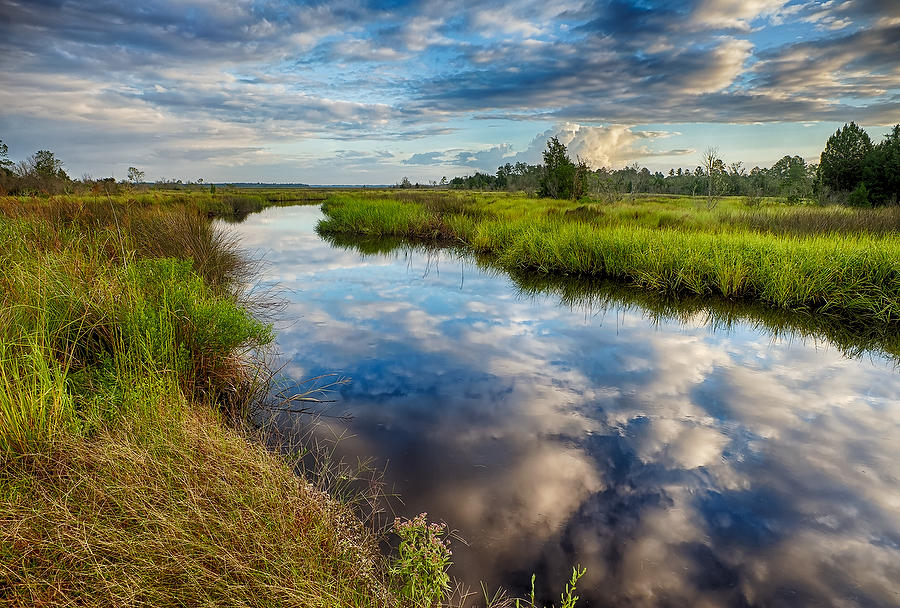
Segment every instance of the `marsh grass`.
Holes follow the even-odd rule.
[[[154,210],[163,214],[173,211],[187,212],[193,215],[209,218],[219,218],[232,222],[240,222],[250,214],[272,206],[312,204],[320,204],[334,191],[319,189],[277,189],[224,187],[212,191],[195,187],[188,189],[169,190],[165,189],[126,189],[114,194],[71,194],[47,196],[0,196],[0,212],[8,216],[23,213],[30,217],[42,217],[54,223],[73,222],[82,226],[86,223],[99,222],[104,224],[118,216],[127,218],[133,209]]]
[[[61,434],[78,434],[123,416],[150,422],[166,416],[147,408],[137,391],[166,379],[192,399],[219,403],[226,413],[237,416],[243,386],[249,384],[251,352],[271,340],[271,329],[249,316],[229,291],[235,273],[243,266],[212,230],[186,218],[160,222],[154,212],[121,209],[116,215],[103,213],[78,217],[69,209],[50,211],[50,219],[20,215],[0,220],[0,230],[6,246],[0,251],[0,337],[2,341],[3,419],[0,429],[0,445],[7,456],[25,449],[18,437],[27,435],[49,439]],[[172,257],[176,251],[196,258]],[[30,387],[25,395],[16,387]]]
[[[768,233],[800,236],[838,234],[848,235],[855,234],[884,235],[900,235],[900,207],[888,207],[855,209],[840,207],[817,208],[799,207],[786,212],[776,210],[745,212],[724,217],[724,221],[733,223],[737,226]]]
[[[397,605],[383,576],[375,539],[346,507],[299,478],[273,454],[226,428],[210,410],[192,408],[189,414],[163,432],[147,433],[124,426],[100,431],[86,441],[63,440],[42,456],[18,461],[3,469],[0,498],[0,604],[11,606],[383,606]]]
[[[900,323],[900,238],[894,228],[899,217],[894,209],[870,212],[778,206],[768,201],[760,210],[748,212],[737,201],[725,200],[715,209],[707,210],[699,199],[638,200],[614,205],[593,203],[478,195],[465,205],[482,212],[462,214],[454,211],[461,194],[447,195],[447,202],[423,204],[413,197],[407,202],[382,194],[333,197],[322,208],[329,217],[318,226],[321,233],[405,236],[463,243],[478,253],[490,255],[505,269],[549,274],[613,278],[660,293],[674,295],[713,296],[759,302],[782,309],[805,311],[847,319],[855,323],[870,322],[892,324]],[[438,224],[443,230],[431,232],[421,227]]]
[[[101,198],[0,199],[0,606],[396,606],[385,558],[378,553],[379,537],[361,523],[349,507],[295,474],[295,464],[270,450],[246,426],[252,404],[268,390],[269,374],[256,355],[272,338],[271,328],[250,315],[241,289],[249,269],[232,242],[206,220],[207,211],[176,202],[142,205]]]

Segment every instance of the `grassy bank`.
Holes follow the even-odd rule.
[[[462,245],[489,256],[506,269],[550,274],[612,278],[662,293],[750,300],[789,310],[813,311],[858,323],[900,323],[900,209],[856,210],[837,208],[788,207],[769,200],[751,208],[738,199],[725,199],[711,209],[702,198],[647,197],[610,204],[523,198],[510,195],[433,192],[338,194],[329,198],[323,208],[329,217],[318,226],[323,233],[406,237]]]
[[[474,255],[474,262],[484,271],[495,274],[502,273],[513,281],[523,297],[550,296],[557,300],[561,306],[582,311],[593,316],[615,308],[631,311],[653,323],[661,323],[670,320],[691,324],[701,322],[710,327],[727,329],[739,324],[752,326],[775,336],[813,340],[826,339],[848,357],[857,357],[867,354],[874,354],[900,361],[900,334],[891,324],[850,324],[838,317],[817,314],[813,311],[780,309],[757,302],[715,297],[682,295],[675,297],[670,294],[641,288],[621,281],[578,275],[556,275],[525,270],[510,270],[499,268],[492,256]],[[325,239],[333,245],[365,255],[382,255],[412,247],[431,253],[438,245],[421,242],[414,244],[400,237],[362,237],[340,233],[326,234]],[[469,256],[464,247],[453,247],[451,255]]]
[[[118,188],[115,193],[100,192],[83,194],[63,194],[51,196],[0,196],[0,206],[7,208],[18,207],[44,209],[43,213],[72,214],[74,209],[94,209],[111,208],[172,210],[181,211],[189,209],[194,213],[231,221],[240,221],[248,215],[272,206],[318,204],[324,201],[333,191],[322,189],[299,189],[219,188],[215,190],[195,187],[176,190],[157,189],[144,187],[132,188]]]
[[[1,199],[0,212],[0,606],[96,606],[361,606],[402,605],[404,579],[391,575],[390,563],[378,553],[377,540],[345,506],[296,476],[289,463],[250,440],[240,426],[264,379],[253,355],[272,338],[271,328],[250,316],[240,290],[248,268],[232,244],[206,219],[211,208],[201,198],[134,201],[67,197],[51,199]]]

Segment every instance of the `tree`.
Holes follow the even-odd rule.
[[[63,163],[55,157],[53,152],[45,150],[40,150],[17,165],[16,169],[18,186],[19,191],[38,191],[48,193],[55,193],[64,191],[69,187],[71,180],[62,167]]]
[[[53,178],[68,180],[68,176],[62,168],[63,162],[56,158],[53,152],[46,150],[38,150],[29,160],[33,171],[38,178],[45,179],[55,179]]]
[[[702,164],[701,172],[706,178],[707,202],[707,208],[712,209],[717,205],[719,196],[721,189],[721,178],[726,172],[724,163],[718,156],[718,148],[714,147],[708,147],[701,156]]]
[[[891,132],[885,135],[884,140],[874,147],[866,158],[863,174],[863,178],[868,188],[868,200],[874,205],[894,204],[900,201],[900,124],[894,126]]]
[[[572,195],[572,199],[579,199],[587,195],[589,186],[589,177],[592,173],[590,167],[584,159],[577,157],[577,162],[574,167],[575,171],[573,176]]]
[[[853,122],[846,124],[827,140],[826,146],[820,157],[819,170],[819,177],[821,185],[835,191],[848,192],[854,190],[861,182],[863,178],[863,170],[867,156],[872,150],[873,146],[870,138],[864,130]]]
[[[856,188],[852,191],[847,199],[847,204],[854,207],[866,207],[870,206],[870,203],[868,195],[868,190],[864,182],[860,182]]]
[[[811,187],[805,160],[798,156],[790,156],[786,155],[769,170],[770,174],[776,181],[779,192],[792,204],[799,203],[801,199],[809,195]]]
[[[9,160],[8,155],[8,146],[0,139],[0,173],[4,173],[12,170],[13,162]]]
[[[576,170],[575,164],[568,158],[566,146],[553,136],[547,143],[547,149],[543,152],[544,170],[541,182],[540,191],[541,197],[564,198],[569,198],[573,195]]]
[[[132,166],[127,169],[127,179],[133,184],[137,184],[143,182],[145,176],[145,172],[138,169],[138,168]]]
[[[496,185],[498,189],[506,189],[509,182],[509,178],[514,170],[510,163],[506,163],[506,164],[498,167],[496,174]]]

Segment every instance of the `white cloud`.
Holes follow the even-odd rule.
[[[788,0],[702,0],[693,11],[693,19],[696,24],[720,28],[729,28],[744,31],[749,31],[754,20],[761,17],[773,17],[777,16]]]
[[[618,168],[638,159],[642,158],[683,153],[683,151],[654,151],[650,144],[657,140],[671,136],[674,133],[662,132],[638,131],[627,125],[590,126],[573,123],[564,123],[537,136],[521,156],[526,162],[535,163],[541,162],[541,154],[550,138],[555,137],[566,146],[571,159],[581,158],[594,168],[607,167]]]

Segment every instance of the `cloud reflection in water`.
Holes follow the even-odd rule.
[[[271,209],[235,227],[247,247],[259,250],[270,264],[266,278],[294,290],[278,343],[297,379],[335,370],[354,379],[340,394],[340,407],[352,412],[351,434],[338,448],[346,458],[375,456],[404,499],[409,514],[425,510],[459,530],[471,545],[456,551],[455,575],[476,586],[479,579],[521,590],[534,571],[545,584],[559,585],[574,562],[588,567],[582,595],[591,605],[900,605],[900,377],[892,362],[876,356],[849,359],[827,344],[777,338],[746,323],[715,331],[699,320],[650,322],[626,308],[568,309],[551,296],[523,297],[510,278],[485,271],[455,256],[406,251],[369,257],[324,243],[312,232],[317,208]]]

